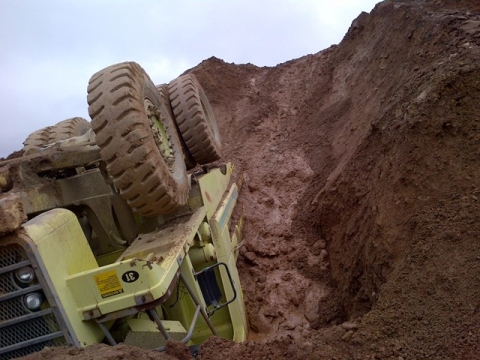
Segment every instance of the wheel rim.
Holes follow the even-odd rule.
[[[162,115],[160,110],[158,106],[154,105],[149,99],[145,99],[144,104],[149,122],[152,132],[155,143],[161,154],[168,166],[170,171],[173,171],[173,165],[175,161],[175,153],[171,139],[171,135],[168,134],[169,127],[165,125],[166,119]]]

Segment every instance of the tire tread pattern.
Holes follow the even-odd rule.
[[[49,143],[53,143],[59,141],[68,139],[76,136],[80,136],[86,133],[91,127],[90,122],[83,118],[79,117],[75,117],[73,118],[67,119],[60,122],[51,127],[49,137]]]
[[[45,127],[35,131],[29,135],[28,135],[26,139],[23,143],[24,146],[23,149],[25,152],[31,149],[33,149],[41,147],[48,144],[50,131],[52,127],[50,126],[46,126],[48,127]]]
[[[169,83],[169,95],[174,115],[180,132],[185,142],[188,149],[196,161],[200,164],[204,165],[217,160],[221,158],[221,142],[220,135],[214,114],[203,90],[196,77],[192,74],[188,74],[179,77]]]

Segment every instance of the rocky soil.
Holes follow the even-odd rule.
[[[378,4],[370,14],[362,13],[352,24],[340,45],[271,68],[231,64],[212,57],[191,70],[202,83],[219,123],[225,150],[224,160],[232,160],[247,179],[239,200],[246,213],[245,242],[238,261],[250,324],[249,341],[239,344],[212,337],[201,348],[197,359],[476,359],[480,356],[480,3],[473,1],[385,1]],[[100,345],[85,349],[46,349],[26,359],[187,359],[191,357],[179,344],[170,344],[167,353],[161,354],[120,345],[114,348]]]

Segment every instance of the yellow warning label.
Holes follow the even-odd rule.
[[[115,270],[113,270],[100,274],[94,277],[97,286],[102,297],[102,298],[106,298],[123,293],[124,291]]]

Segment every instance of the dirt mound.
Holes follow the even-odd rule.
[[[360,357],[376,354],[382,358],[399,357],[472,358],[479,354],[480,280],[479,203],[480,175],[478,166],[480,118],[478,103],[480,96],[480,8],[468,2],[383,2],[369,14],[363,13],[354,22],[341,43],[322,52],[270,68],[231,65],[212,58],[194,69],[214,104],[228,152],[226,156],[242,166],[250,182],[241,197],[248,216],[245,246],[241,268],[252,330],[251,338],[262,343],[219,346],[224,356],[234,358],[278,357],[301,358]],[[203,346],[202,358],[216,358],[214,342]]]
[[[371,14],[362,13],[352,24],[343,41],[337,46],[271,68],[230,64],[215,58],[208,59],[192,70],[204,88],[219,122],[226,159],[233,160],[247,180],[239,201],[246,214],[245,242],[238,260],[251,328],[250,341],[239,345],[213,337],[201,347],[198,359],[339,358],[364,359],[477,358],[480,352],[480,169],[478,165],[480,134],[480,6],[471,1],[419,1],[386,1],[376,6]],[[138,353],[115,355],[114,347],[110,359],[142,357]],[[61,353],[56,359],[75,357]]]

